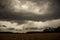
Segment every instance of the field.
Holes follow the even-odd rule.
[[[0,33],[0,40],[60,40],[60,33],[31,33],[21,34],[17,34],[5,33]]]

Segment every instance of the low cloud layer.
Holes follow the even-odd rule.
[[[5,28],[7,29],[10,28],[19,29],[25,31],[22,29],[28,28],[32,28],[30,27],[35,28],[41,28],[39,29],[43,28],[43,29],[47,27],[56,28],[59,26],[60,26],[60,19],[56,20],[52,20],[44,22],[38,21],[40,22],[32,21],[25,21],[27,22],[23,24],[19,24],[15,22],[12,23],[12,21],[0,21],[0,27],[1,29],[1,25],[3,28],[2,24],[3,25],[7,26]],[[7,25],[7,24],[8,24],[9,25]],[[42,31],[43,31],[43,30],[42,29]]]

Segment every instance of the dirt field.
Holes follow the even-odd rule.
[[[7,33],[3,34],[5,33],[0,33],[0,40],[60,40],[60,33],[34,33],[22,34],[13,34]]]

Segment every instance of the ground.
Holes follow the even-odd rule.
[[[33,33],[21,34],[17,34],[5,33],[0,33],[0,40],[60,40],[60,33]]]

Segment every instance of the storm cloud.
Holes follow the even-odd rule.
[[[59,0],[26,0],[25,1],[24,0],[22,1],[22,0],[7,0],[5,1],[5,0],[1,0],[1,2],[0,2],[0,20],[32,20],[32,21],[47,21],[48,20],[60,19],[60,4],[59,3],[60,3],[60,1]],[[26,12],[25,9],[19,9],[20,8],[20,4],[22,5],[25,5],[24,7],[26,8]],[[13,6],[16,5],[17,8],[14,9]],[[27,9],[26,5],[28,6],[29,5],[29,7],[30,9]],[[34,11],[33,10],[35,10],[36,9],[36,12]],[[22,2],[21,4],[20,1]],[[33,7],[34,9],[31,8]],[[29,1],[30,3],[28,3]],[[46,8],[45,10],[44,8]],[[19,3],[16,3],[19,2]],[[33,5],[30,5],[33,4]],[[46,6],[46,7],[43,6]],[[24,3],[26,3],[24,4]],[[31,7],[31,6],[33,6]],[[40,7],[42,7],[40,8]],[[14,1],[14,2],[13,1]],[[14,2],[15,2],[15,3]],[[28,3],[28,4],[27,3]],[[26,4],[26,5],[25,4]],[[36,7],[35,7],[36,6]],[[46,7],[47,7],[47,8]],[[42,8],[42,9],[41,9]],[[41,10],[40,9],[41,9]],[[32,11],[31,11],[32,10]],[[45,11],[46,10],[46,11]],[[41,11],[41,12],[40,12]]]
[[[22,29],[23,31],[23,27],[25,28],[28,27],[26,28],[30,27],[34,27],[43,28],[48,27],[52,27],[56,28],[56,27],[60,26],[60,0],[0,0],[0,26],[4,25],[7,27],[5,27],[7,31],[7,28]],[[8,24],[8,25],[7,26],[7,24]],[[1,28],[0,27],[0,29],[1,29]],[[3,30],[2,29],[2,31],[3,31]]]

